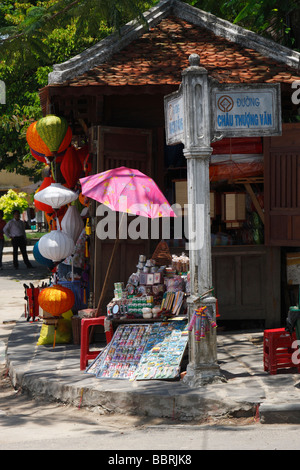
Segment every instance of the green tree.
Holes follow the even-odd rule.
[[[60,63],[81,52],[114,31],[119,29],[125,22],[138,17],[142,21],[142,12],[157,3],[157,0],[20,0],[2,0],[0,7],[0,79],[6,83],[6,105],[0,105],[0,169],[31,175],[37,180],[42,166],[33,159],[26,141],[26,131],[31,122],[41,118],[41,111],[38,90],[47,84],[47,76],[54,63]],[[291,0],[284,2],[277,0],[185,0],[185,2],[276,40],[292,48],[300,48],[300,6],[298,0]],[[29,167],[25,162],[31,162],[33,166]]]
[[[41,117],[41,109],[38,94],[38,90],[47,84],[47,77],[53,63],[58,63],[66,60],[99,41],[126,22],[144,11],[152,3],[138,0],[77,0],[73,1],[65,0],[22,0],[16,3],[12,0],[3,0],[0,6],[0,79],[6,83],[6,105],[0,105],[0,169],[30,175],[37,181],[43,165],[37,162],[31,155],[26,140],[26,132],[30,124]],[[23,164],[31,161],[31,166]]]
[[[4,196],[0,197],[0,209],[3,210],[4,215],[3,218],[7,221],[13,218],[13,211],[17,209],[21,213],[26,210],[29,204],[26,199],[27,194],[22,192],[18,193],[10,189]]]
[[[291,0],[284,2],[281,0],[224,0],[220,2],[213,0],[186,0],[186,2],[196,7],[214,14],[231,22],[236,23],[244,27],[276,41],[293,49],[300,49],[300,7],[299,0]]]

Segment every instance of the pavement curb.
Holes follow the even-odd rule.
[[[51,346],[37,346],[41,322],[30,324],[21,317],[16,323],[8,342],[7,355],[7,366],[14,387],[38,399],[44,398],[52,401],[56,401],[76,407],[80,406],[95,410],[100,414],[111,413],[176,419],[182,421],[204,421],[210,418],[218,419],[230,416],[247,417],[255,417],[257,407],[262,398],[261,391],[247,386],[248,393],[244,394],[245,389],[238,390],[232,382],[211,384],[198,388],[190,388],[181,381],[145,381],[101,380],[80,370],[80,346],[71,344]]]
[[[300,405],[298,401],[294,403],[281,404],[277,403],[277,404],[262,403],[259,408],[259,416],[261,424],[300,424]]]

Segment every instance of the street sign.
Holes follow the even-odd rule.
[[[184,138],[184,117],[183,96],[180,88],[179,90],[169,95],[164,98],[165,116],[165,120],[166,138],[167,145],[172,145],[182,143]]]
[[[211,131],[213,136],[218,137],[268,136],[281,135],[281,108],[280,85],[276,84],[267,85],[263,84],[243,85],[245,84],[219,84],[211,86],[211,100],[212,118]]]

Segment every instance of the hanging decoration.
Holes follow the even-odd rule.
[[[63,260],[74,253],[75,245],[73,239],[68,235],[60,230],[53,230],[48,233],[42,236],[39,241],[39,250],[42,256],[55,262],[59,262]]]
[[[55,317],[54,327],[54,331],[53,348],[55,347],[56,339],[56,335],[59,322],[59,317],[69,311],[73,306],[75,302],[75,296],[72,290],[67,288],[56,284],[41,291],[38,297],[38,302],[40,307],[46,312],[54,317]]]
[[[40,201],[39,200],[39,199],[35,197],[39,192],[43,190],[50,185],[55,182],[51,176],[49,177],[45,177],[40,187],[37,191],[34,197],[34,203],[36,210],[39,210],[49,213],[53,212],[53,210],[51,206]]]
[[[197,342],[201,341],[201,339],[205,338],[206,333],[212,328],[216,328],[217,326],[216,322],[213,319],[208,311],[208,308],[205,306],[198,309],[195,309],[191,320],[187,328],[188,331],[193,331],[194,328],[195,341]]]
[[[67,149],[71,142],[72,136],[72,132],[70,127],[69,127],[66,119],[50,114],[45,117],[37,121],[36,128],[37,132],[49,149],[51,153],[50,155],[52,156],[63,151]]]
[[[76,243],[81,233],[84,228],[84,223],[78,211],[76,206],[72,205],[70,205],[67,210],[61,222],[61,230],[68,235],[73,239],[74,243]]]
[[[61,315],[69,310],[73,307],[75,300],[74,294],[72,290],[57,284],[56,284],[42,290],[38,297],[38,301],[41,308],[53,316],[57,317]]]
[[[28,144],[30,148],[31,153],[35,159],[41,162],[46,163],[46,157],[51,155],[51,153],[49,149],[37,132],[36,127],[37,121],[34,121],[28,128],[26,134],[26,139]]]
[[[55,230],[60,229],[61,225],[61,222],[67,210],[68,206],[66,205],[55,211],[51,208],[51,211],[47,213],[45,211],[45,217],[49,226],[50,230]]]
[[[86,145],[79,149],[77,149],[77,154],[82,165],[85,175],[86,177],[92,170],[91,156],[89,153],[89,147],[90,146]]]
[[[67,184],[68,188],[73,188],[76,184],[83,170],[83,166],[78,156],[76,149],[71,145],[67,150],[64,156],[60,166],[60,170]]]
[[[85,196],[81,193],[80,192],[78,197],[79,201],[83,206],[88,207],[89,205],[89,198]]]
[[[51,185],[42,190],[35,194],[34,199],[42,203],[46,204],[50,206],[54,209],[58,209],[67,204],[72,202],[78,198],[78,194],[68,188],[65,187],[59,183],[51,183]]]
[[[47,267],[51,270],[54,269],[55,265],[55,263],[51,260],[42,256],[39,250],[39,240],[34,246],[33,251],[33,255],[36,261],[40,264]]]
[[[32,156],[40,162],[47,163],[51,157],[56,156],[57,163],[61,161],[65,153],[71,142],[72,136],[72,132],[65,119],[50,115],[32,123],[29,127],[26,134],[26,139],[31,151]]]

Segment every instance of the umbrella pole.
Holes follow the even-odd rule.
[[[122,214],[117,234],[110,260],[106,274],[104,282],[100,296],[97,307],[96,316],[100,316],[100,311],[106,293],[108,282],[110,278],[114,260],[115,254],[119,244],[119,240],[120,230],[123,220],[124,216],[124,212]]]
[[[102,289],[99,299],[97,307],[95,316],[97,317],[100,316],[100,312],[102,305],[106,292],[108,284],[108,282],[110,278],[113,265],[115,254],[119,244],[119,240],[120,230],[123,220],[124,216],[123,212],[121,218],[119,225],[118,230],[113,249],[108,267]],[[93,336],[94,328],[92,326],[89,338],[91,343],[91,341]]]

